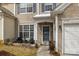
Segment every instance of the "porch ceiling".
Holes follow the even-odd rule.
[[[39,24],[44,25],[42,24],[48,25],[49,24],[53,24],[53,22],[41,22],[37,24]]]

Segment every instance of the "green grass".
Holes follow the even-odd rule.
[[[37,49],[35,48],[31,48],[27,47],[29,48],[24,47],[20,46],[22,47],[10,46],[4,45],[0,47],[0,51],[4,51],[10,53],[10,56],[12,54],[16,56],[35,56],[36,55]],[[1,55],[1,54],[0,53],[0,55]],[[4,57],[4,54],[3,55]],[[8,53],[8,55],[9,55],[9,54]]]

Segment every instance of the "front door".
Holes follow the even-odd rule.
[[[49,45],[49,26],[44,26],[43,29],[43,39],[44,45]]]

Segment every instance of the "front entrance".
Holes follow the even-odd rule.
[[[43,26],[43,41],[44,45],[49,45],[49,26]]]

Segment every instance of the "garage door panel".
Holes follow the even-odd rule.
[[[64,53],[75,54],[79,54],[79,24],[67,24],[65,25],[64,26],[64,33],[65,37],[64,44]]]

